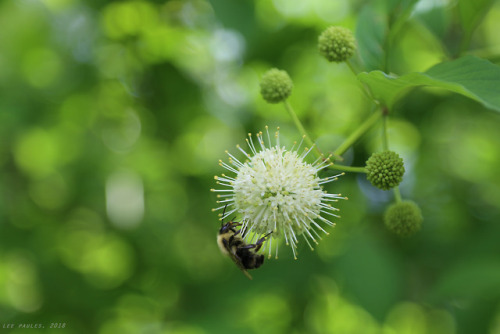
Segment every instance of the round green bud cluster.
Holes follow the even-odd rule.
[[[385,152],[373,153],[366,163],[367,178],[373,186],[384,190],[388,190],[396,186],[401,182],[405,171],[403,161],[398,154],[392,151],[383,151]]]
[[[423,220],[421,211],[417,204],[412,201],[403,201],[395,203],[388,207],[385,213],[384,219],[386,227],[392,232],[404,237],[410,236],[420,230]]]
[[[318,47],[321,55],[331,62],[341,62],[345,61],[354,55],[356,48],[355,38],[350,30],[344,27],[332,26],[322,32],[318,40]]]
[[[290,95],[293,87],[293,83],[290,77],[286,71],[273,68],[265,73],[262,78],[260,84],[260,92],[263,98],[269,103],[273,104],[285,101]]]

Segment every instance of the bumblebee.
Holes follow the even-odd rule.
[[[232,221],[225,223],[222,221],[221,226],[217,238],[218,245],[222,253],[230,257],[233,261],[250,280],[252,277],[247,270],[260,268],[264,261],[264,255],[255,253],[259,251],[263,243],[272,232],[270,232],[263,237],[257,240],[256,244],[246,244],[241,235],[241,229],[237,230],[234,228],[243,224]]]

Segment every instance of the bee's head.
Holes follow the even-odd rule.
[[[236,232],[233,227],[235,226],[239,226],[242,224],[235,222],[234,221],[235,217],[232,218],[234,219],[226,223],[224,223],[224,218],[227,205],[224,208],[222,216],[221,225],[221,227],[219,231],[219,234],[223,234],[228,232],[229,231]]]
[[[229,223],[222,223],[221,227],[219,231],[219,234],[223,234],[228,232],[231,228],[231,222],[227,222]]]
[[[230,221],[231,222],[223,223],[220,227],[219,234],[223,234],[228,232],[231,231],[236,234],[236,230],[233,228],[236,226],[241,226],[241,223]]]
[[[219,231],[219,234],[223,234],[228,232],[231,231],[235,233],[236,231],[234,228],[234,226],[239,226],[242,224],[232,221],[230,221],[226,223],[222,223],[221,227]]]

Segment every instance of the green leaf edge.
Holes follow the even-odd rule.
[[[422,86],[442,88],[457,93],[475,100],[482,104],[488,108],[500,112],[500,89],[496,101],[490,101],[490,99],[470,90],[470,82],[476,80],[496,80],[496,82],[492,82],[489,87],[494,90],[498,90],[500,86],[500,67],[486,60],[473,56],[466,56],[455,60],[441,63],[436,65],[424,73],[420,72],[411,73],[401,76],[389,75],[379,70],[375,71],[358,73],[358,79],[370,87],[375,97],[385,104],[391,109],[397,101],[401,97],[412,88]],[[477,67],[477,77],[454,81],[446,80],[446,77],[449,73],[452,78],[457,76],[455,71],[448,71],[458,68],[464,63],[470,66],[472,62],[472,65]],[[392,86],[391,93],[387,94],[382,91],[387,91],[387,84]],[[385,81],[385,86],[381,87],[377,87],[377,82]],[[481,74],[486,74],[486,78],[479,78]]]

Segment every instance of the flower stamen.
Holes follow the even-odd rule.
[[[322,188],[325,184],[335,181],[345,173],[319,178],[318,172],[331,165],[330,157],[320,156],[311,163],[305,162],[314,147],[301,149],[305,138],[304,135],[299,143],[295,142],[290,151],[280,145],[279,127],[275,133],[275,143],[273,147],[267,125],[265,131],[268,143],[264,142],[264,132],[257,132],[254,138],[250,133],[246,139],[248,147],[247,151],[238,145],[235,147],[248,159],[243,162],[228,152],[229,163],[219,162],[222,167],[235,174],[233,176],[221,175],[213,178],[223,189],[211,189],[215,192],[228,192],[228,194],[217,194],[217,203],[226,205],[213,210],[221,210],[228,205],[224,218],[236,213],[240,215],[239,221],[242,226],[242,237],[248,242],[257,240],[263,235],[273,232],[264,248],[270,258],[274,247],[276,259],[278,255],[278,242],[272,242],[283,238],[292,249],[293,255],[297,259],[298,236],[302,235],[310,249],[314,250],[313,243],[317,244],[322,239],[317,230],[327,235],[329,234],[318,222],[331,226],[336,225],[326,217],[340,217],[334,213],[339,210],[329,204],[345,198],[338,194],[329,194]],[[253,141],[257,139],[258,145]]]

